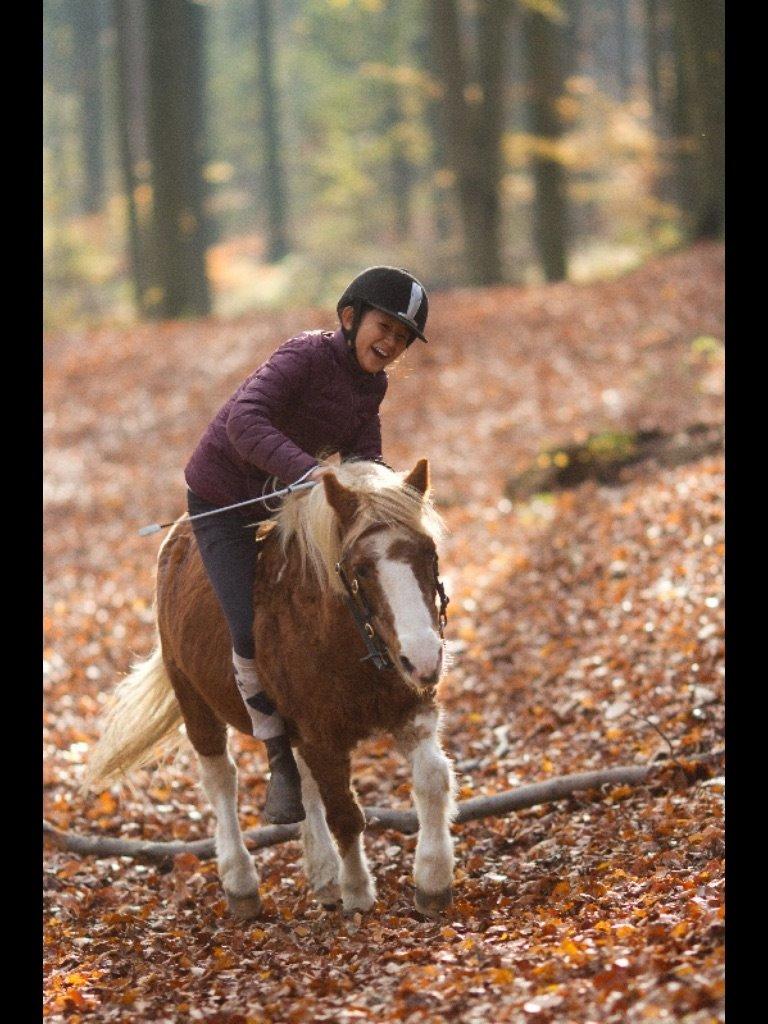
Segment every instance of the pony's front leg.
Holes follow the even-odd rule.
[[[311,771],[299,752],[295,749],[294,753],[301,777],[302,802],[307,815],[300,825],[306,874],[311,888],[317,900],[328,909],[336,906],[342,897],[339,885],[340,871],[340,859],[326,820],[325,809],[318,786]]]
[[[303,750],[303,756],[316,782],[325,807],[327,823],[336,841],[341,857],[340,881],[343,910],[347,913],[370,910],[375,901],[375,884],[368,867],[362,837],[365,821],[363,813],[351,787],[349,754],[339,756],[337,751],[330,752],[315,748]]]
[[[205,756],[198,752],[202,786],[212,806],[216,819],[216,847],[219,875],[227,898],[230,911],[238,920],[244,920],[257,914],[260,910],[259,879],[253,860],[245,845],[237,816],[237,769],[227,750],[223,755]]]
[[[451,765],[440,745],[437,735],[439,716],[437,710],[423,710],[416,713],[396,735],[397,746],[406,757],[412,769],[413,795],[420,826],[415,858],[414,875],[416,886],[415,904],[420,913],[434,917],[451,905],[454,861],[453,843],[449,830],[450,822],[456,811],[454,800],[455,782]]]

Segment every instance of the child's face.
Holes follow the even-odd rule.
[[[401,355],[413,335],[400,321],[388,314],[375,309],[367,309],[364,314],[357,333],[355,344],[356,355],[359,365],[366,371],[373,374],[383,369]],[[347,330],[351,330],[353,321],[353,307],[344,307],[341,316],[342,324]]]

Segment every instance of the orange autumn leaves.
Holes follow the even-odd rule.
[[[665,470],[641,463],[613,489],[593,485],[516,504],[503,497],[506,480],[545,448],[610,428],[674,430],[723,417],[714,350],[692,357],[695,338],[722,338],[722,251],[707,245],[659,259],[610,283],[436,294],[434,340],[394,374],[383,411],[386,458],[397,467],[430,457],[437,504],[451,528],[440,558],[451,599],[447,634],[454,659],[444,686],[444,740],[465,798],[571,772],[676,755],[681,761],[723,745],[722,458],[713,456]],[[184,853],[164,866],[114,857],[96,861],[49,849],[45,859],[45,1012],[49,1021],[203,1020],[208,1024],[323,1021],[432,1022],[449,1020],[642,1022],[665,1017],[703,1024],[722,1019],[723,900],[722,763],[714,762],[689,781],[670,776],[638,789],[624,786],[454,828],[458,864],[455,907],[439,923],[420,920],[411,903],[415,837],[385,831],[365,837],[380,896],[372,913],[344,919],[314,906],[295,842],[258,852],[265,914],[245,929],[230,922],[214,864]],[[152,584],[157,542],[136,537],[134,528],[182,509],[181,466],[208,417],[251,367],[299,327],[324,325],[328,316],[292,312],[221,322],[152,325],[59,335],[46,341],[46,427],[45,814],[58,827],[137,838],[194,840],[212,834],[213,823],[189,755],[85,801],[77,788],[104,701],[115,682],[152,646]],[[386,737],[361,746],[355,766],[364,803],[409,806],[411,779]],[[237,738],[241,821],[257,825],[264,796],[264,759],[259,746]]]

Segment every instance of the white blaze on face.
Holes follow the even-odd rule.
[[[392,534],[382,534],[375,538],[375,551],[379,581],[393,615],[395,629],[400,645],[400,654],[411,662],[419,676],[429,677],[438,667],[442,650],[442,642],[432,622],[431,615],[413,569],[407,562],[387,558],[387,551],[393,540]]]

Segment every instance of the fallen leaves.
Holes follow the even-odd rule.
[[[467,798],[566,773],[675,755],[679,765],[640,788],[615,786],[509,816],[456,826],[457,880],[455,905],[440,922],[423,921],[412,908],[413,837],[383,832],[365,838],[379,890],[375,911],[349,920],[315,907],[301,869],[296,842],[259,852],[264,916],[244,928],[230,921],[214,864],[185,853],[162,865],[80,858],[50,849],[44,865],[46,1008],[48,1021],[202,1020],[207,1024],[334,1021],[558,1021],[581,1018],[614,1024],[685,1018],[688,1024],[722,1020],[723,790],[722,767],[688,759],[721,745],[723,724],[722,459],[714,455],[677,467],[635,466],[613,487],[583,487],[516,503],[504,497],[504,482],[543,452],[611,431],[681,431],[694,422],[721,422],[721,249],[707,245],[658,260],[622,278],[599,284],[436,294],[434,346],[394,370],[383,416],[387,459],[399,467],[430,456],[437,502],[452,529],[441,556],[452,601],[447,635],[454,660],[443,688],[445,745]],[[214,830],[190,754],[85,800],[77,788],[106,696],[119,677],[152,647],[154,546],[134,529],[183,507],[182,465],[213,411],[255,363],[298,328],[295,314],[62,334],[47,341],[46,396],[45,814],[57,827],[149,839],[202,839]],[[362,744],[355,766],[367,804],[409,805],[411,778],[387,737]],[[234,738],[240,774],[240,821],[257,824],[265,791],[263,747],[247,738]]]

